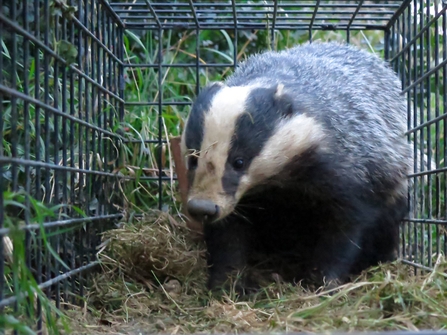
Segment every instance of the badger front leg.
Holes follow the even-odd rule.
[[[365,231],[374,226],[379,218],[380,210],[374,206],[366,203],[357,199],[348,204],[344,207],[340,207],[333,216],[333,220],[324,231],[316,247],[314,256],[315,268],[313,273],[320,285],[323,281],[331,287],[335,286],[346,281],[351,273],[352,268],[364,252],[362,242]]]
[[[344,282],[347,278],[352,267],[361,251],[361,230],[354,228],[347,230],[340,228],[342,230],[326,232],[320,239],[315,250],[313,277],[317,284],[328,284],[332,287]]]
[[[237,293],[244,295],[246,290],[247,283],[244,271],[247,265],[247,255],[248,251],[247,236],[248,224],[237,219],[229,218],[222,222],[213,223],[204,225],[204,235],[208,253],[207,261],[209,269],[208,288],[213,291],[228,290],[234,288]]]

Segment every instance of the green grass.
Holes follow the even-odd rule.
[[[9,246],[4,253],[6,262],[4,266],[5,293],[15,299],[15,303],[6,307],[0,317],[0,326],[6,329],[15,329],[24,334],[32,334],[37,321],[36,306],[40,305],[41,312],[40,318],[47,330],[54,334],[59,334],[61,325],[66,331],[68,327],[65,316],[55,305],[53,300],[48,297],[45,289],[40,288],[36,278],[36,259],[40,258],[42,264],[53,271],[59,269],[63,271],[69,271],[70,267],[61,257],[62,255],[58,249],[66,236],[75,232],[78,227],[72,226],[66,228],[46,229],[43,224],[52,218],[69,219],[64,213],[66,205],[47,206],[23,192],[16,193],[5,191],[3,195],[3,203],[5,212],[15,212],[16,216],[3,215],[3,227],[10,230],[7,237],[3,237],[3,242]],[[26,216],[31,224],[37,225],[37,229],[23,230],[25,224],[24,220],[19,218],[23,215]],[[72,209],[85,217],[81,210],[77,208]],[[35,252],[30,252],[31,248]]]
[[[206,288],[205,246],[191,240],[184,225],[175,216],[154,212],[131,223],[124,223],[120,228],[107,231],[104,237],[108,242],[100,255],[103,270],[95,276],[89,292],[85,309],[75,308],[67,313],[75,334],[106,334],[111,333],[132,334],[140,332],[155,334],[178,333],[184,334],[209,333],[271,333],[298,332],[322,334],[327,332],[394,331],[431,329],[442,330],[447,328],[447,317],[444,301],[447,293],[446,264],[444,257],[434,258],[434,270],[415,277],[410,268],[397,262],[372,267],[358,276],[352,278],[352,282],[331,290],[321,288],[317,290],[304,286],[285,283],[279,277],[257,275],[256,279],[264,282],[263,288],[253,295],[241,298],[232,289],[220,299],[210,295]]]
[[[0,129],[2,135],[1,156],[51,162],[60,165],[86,169],[87,164],[93,169],[104,172],[112,172],[128,178],[118,181],[108,176],[98,180],[93,176],[75,172],[57,172],[53,170],[20,165],[5,165],[1,181],[4,206],[4,227],[14,227],[28,223],[42,224],[47,221],[92,215],[103,211],[97,204],[104,201],[108,210],[113,209],[123,213],[128,219],[157,207],[160,196],[165,204],[164,210],[174,215],[181,210],[175,182],[167,181],[163,183],[162,194],[158,194],[158,181],[144,181],[142,177],[158,177],[159,167],[169,178],[174,176],[172,159],[169,144],[158,145],[143,143],[149,139],[156,139],[160,132],[164,139],[181,134],[190,106],[173,105],[164,106],[160,113],[157,106],[125,106],[123,118],[120,120],[120,105],[117,100],[105,94],[70,70],[70,65],[90,75],[97,56],[94,40],[84,34],[81,45],[70,37],[71,17],[76,10],[65,2],[50,0],[51,10],[47,17],[41,11],[40,40],[44,40],[43,29],[50,28],[48,48],[69,62],[65,65],[43,52],[31,42],[26,45],[18,35],[16,47],[10,32],[2,35],[0,47],[3,66],[2,83],[45,103],[74,117],[121,135],[120,139],[88,131],[77,122],[68,120],[20,99],[12,101],[4,95],[2,102],[2,121]],[[166,30],[159,37],[155,31],[124,31],[124,63],[136,65],[124,69],[124,101],[129,102],[158,102],[161,87],[163,102],[191,102],[196,94],[197,86],[202,87],[209,82],[225,79],[234,69],[229,65],[222,68],[201,67],[197,74],[195,70],[197,43],[196,31]],[[42,259],[49,259],[61,269],[65,269],[54,246],[58,246],[56,233],[67,239],[74,234],[70,231],[39,229],[33,237],[13,228],[10,236],[14,244],[13,266],[6,264],[6,293],[26,292],[39,298],[48,320],[48,328],[57,329],[57,321],[50,316],[61,315],[32,280],[32,275],[27,268],[27,254],[24,241],[33,240],[34,245],[43,245]],[[271,48],[270,31],[238,31],[237,45],[233,45],[234,31],[213,31],[201,30],[199,37],[200,64],[231,64],[235,52],[239,63],[251,54]],[[426,195],[426,201],[415,209],[415,218],[440,217],[446,201],[444,191],[446,187],[444,178],[429,177],[426,181],[419,177],[419,195]],[[443,72],[439,78],[431,76],[424,85],[431,88],[430,99],[425,98],[426,92],[416,94],[418,124],[443,113]],[[351,43],[384,57],[383,33],[376,31],[361,31],[351,33]],[[33,317],[26,319],[26,309],[33,316],[34,301],[21,300],[17,311],[8,309],[1,322],[11,328],[33,326]],[[431,147],[420,149],[425,153],[439,145],[441,154],[430,168],[444,167],[444,121],[437,126],[441,136],[436,137],[436,126],[432,125],[423,135],[424,141],[431,140]],[[274,48],[279,50],[303,43],[308,40],[308,31],[276,31]],[[426,36],[432,47],[429,55],[431,61],[410,65],[418,75],[432,68],[436,50],[435,37],[442,46],[444,37],[432,28]],[[428,251],[440,237],[440,243],[445,243],[446,232],[440,227],[428,225],[423,229],[416,229],[419,240],[425,235],[425,247]],[[346,41],[346,33],[317,31],[312,34],[313,40]],[[117,81],[107,85],[108,76],[118,76],[118,65],[106,63],[105,74],[94,79],[113,90]],[[157,68],[140,68],[138,64],[155,64],[161,50],[164,64],[192,64],[186,67]],[[94,228],[93,224],[76,229],[76,234],[82,234],[82,229]],[[24,52],[30,52],[29,63],[24,62]],[[431,257],[425,254],[424,264],[431,264]],[[35,16],[29,22],[30,28],[34,30]],[[441,95],[441,105],[436,104],[436,96]],[[98,185],[107,187],[101,195]],[[161,129],[158,121],[159,113],[162,117]],[[157,156],[162,152],[161,167]],[[408,243],[413,243],[409,234],[406,238]],[[403,69],[408,72],[408,59]],[[74,30],[72,35],[79,35],[79,30]]]

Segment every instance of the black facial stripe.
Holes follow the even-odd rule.
[[[259,155],[265,144],[272,135],[277,123],[282,116],[287,114],[292,105],[288,101],[284,100],[285,104],[282,103],[283,99],[281,98],[275,100],[276,86],[269,88],[259,88],[255,89],[249,94],[245,108],[245,113],[239,116],[236,122],[235,131],[233,135],[222,181],[223,189],[227,194],[234,195],[237,190],[240,179],[245,173],[249,167],[253,158]],[[234,161],[240,157],[244,159],[244,169],[240,171],[235,171],[232,165]]]
[[[195,170],[187,170],[187,176],[188,186],[188,190],[192,187],[194,180],[195,174]]]
[[[204,88],[199,94],[193,104],[189,118],[185,130],[185,144],[187,149],[200,150],[204,134],[204,119],[205,115],[210,109],[212,100],[222,87],[220,83],[216,83]],[[193,185],[195,174],[195,170],[188,169],[187,173],[188,185],[189,189]]]
[[[227,162],[225,166],[225,169],[224,174],[222,178],[222,183],[223,189],[227,195],[228,194],[234,196],[238,188],[240,179],[243,175],[243,172],[234,171],[232,168],[231,164]]]
[[[216,83],[204,88],[199,94],[193,104],[188,121],[185,130],[186,134],[185,139],[186,148],[191,149],[200,150],[201,144],[203,140],[204,132],[204,119],[205,115],[209,110],[211,106],[212,101],[215,96],[222,88],[221,84]]]

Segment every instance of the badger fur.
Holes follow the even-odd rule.
[[[194,102],[183,133],[181,147],[188,171],[189,184],[187,211],[204,225],[204,236],[208,251],[209,289],[216,289],[223,286],[231,274],[242,273],[245,268],[261,268],[278,274],[285,280],[297,281],[310,278],[319,282],[344,282],[367,267],[395,259],[398,242],[399,224],[407,212],[407,176],[411,162],[411,150],[404,136],[406,121],[406,100],[400,93],[400,82],[394,72],[378,57],[348,45],[332,43],[311,43],[278,52],[267,52],[250,57],[223,83],[212,83],[203,89]],[[256,288],[257,284],[248,274],[239,278],[237,286],[242,293],[247,289]]]

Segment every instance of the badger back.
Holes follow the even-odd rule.
[[[315,44],[301,46],[280,52],[269,52],[249,57],[225,83],[214,83],[203,89],[193,104],[182,139],[182,151],[187,163],[189,184],[189,199],[211,201],[206,205],[199,203],[215,219],[220,219],[232,212],[240,199],[248,190],[269,180],[279,174],[282,169],[306,151],[336,154],[339,161],[343,161],[350,171],[344,171],[373,184],[403,184],[398,192],[405,192],[404,179],[409,170],[411,153],[403,135],[405,129],[406,109],[405,99],[400,93],[400,84],[398,78],[386,64],[375,56],[349,46],[332,43]]]
[[[370,53],[351,46],[337,43],[309,43],[279,53],[269,52],[251,57],[236,70],[226,83],[229,86],[249,85],[256,82],[262,82],[265,86],[282,82],[296,106],[301,106],[305,113],[324,126],[326,133],[331,136],[332,149],[340,153],[347,162],[356,166],[358,175],[364,178],[371,172],[367,169],[374,168],[381,177],[389,173],[397,179],[402,179],[410,172],[412,152],[404,136],[407,117],[407,104],[405,96],[401,94],[401,81],[385,61]],[[380,168],[370,166],[380,164]]]
[[[311,117],[307,116],[301,106],[295,106],[292,98],[284,92],[283,84],[264,85],[257,83],[245,86],[228,86],[218,83],[214,83],[203,90],[194,103],[183,134],[182,147],[188,171],[189,199],[206,199],[211,201],[219,208],[218,217],[222,218],[231,213],[238,202],[247,191],[269,179],[276,174],[294,157],[314,146],[322,146],[324,135],[323,127]]]

